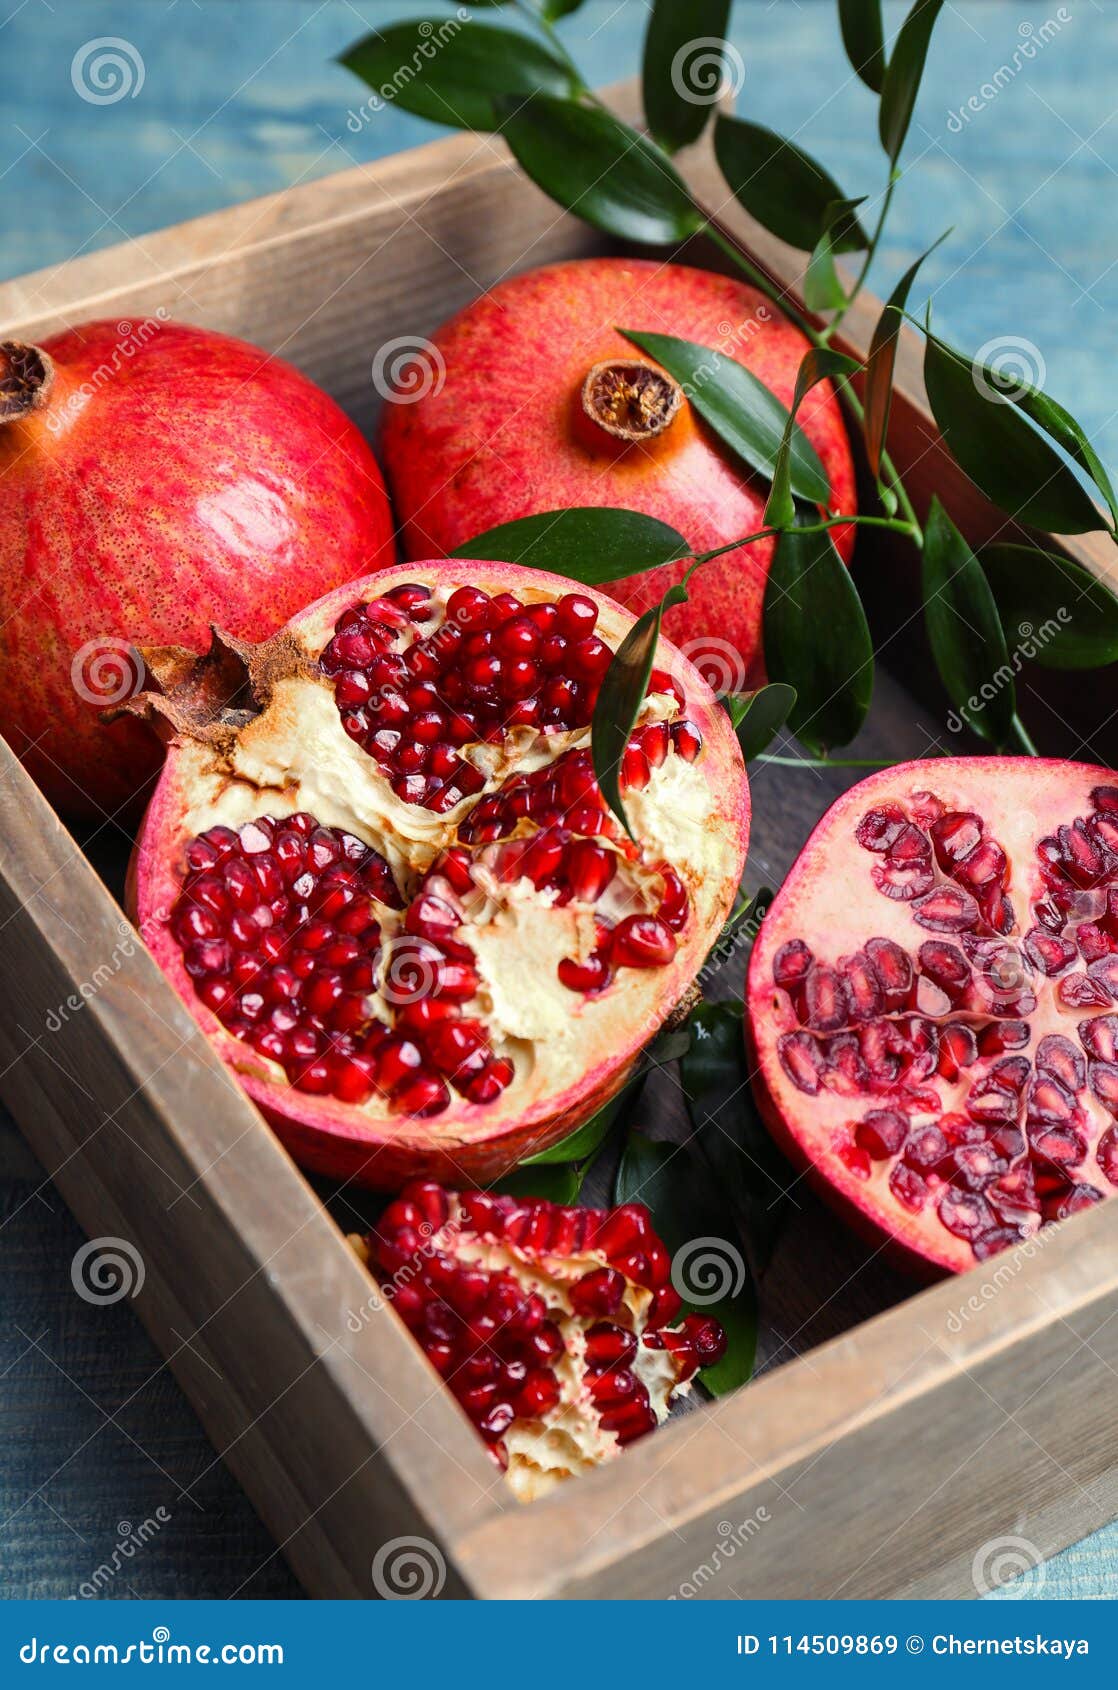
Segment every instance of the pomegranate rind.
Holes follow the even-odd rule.
[[[391,1191],[416,1176],[455,1185],[491,1183],[527,1156],[558,1142],[621,1088],[640,1052],[686,992],[729,913],[743,872],[749,834],[750,800],[741,753],[728,718],[704,680],[671,643],[661,638],[656,661],[685,691],[687,716],[699,727],[705,747],[701,764],[712,799],[700,842],[709,871],[692,891],[693,912],[671,962],[655,969],[622,969],[603,1002],[612,1005],[595,1038],[587,1038],[581,1070],[566,1083],[533,1096],[531,1084],[515,1082],[493,1104],[475,1105],[458,1096],[442,1115],[422,1120],[296,1092],[200,1002],[167,923],[182,883],[184,844],[200,829],[199,782],[220,789],[224,778],[211,749],[196,740],[175,737],[136,844],[130,876],[130,904],[142,934],[192,1014],[297,1161],[314,1172]],[[542,600],[560,598],[575,585],[561,577],[497,562],[441,559],[416,562],[348,583],[310,606],[286,630],[306,656],[318,656],[343,610],[409,582],[478,585],[492,595],[505,591]],[[296,784],[285,789],[245,790],[245,817],[269,811],[318,810]],[[598,606],[600,635],[616,650],[634,619],[604,594],[578,586]],[[594,1025],[594,1001],[569,994],[567,1014]],[[415,828],[437,831],[443,819],[413,809]],[[646,793],[634,794],[629,811],[639,829]],[[289,705],[279,688],[271,707],[282,713]],[[367,757],[368,780],[383,779]]]
[[[874,1161],[867,1179],[864,1161],[851,1153],[853,1127],[871,1110],[890,1108],[890,1095],[858,1091],[844,1095],[824,1085],[812,1096],[795,1086],[779,1059],[778,1040],[801,1025],[787,993],[774,984],[774,961],[782,947],[796,938],[807,942],[819,962],[828,965],[861,951],[870,937],[890,938],[914,959],[921,943],[950,935],[925,930],[914,921],[912,902],[881,895],[871,873],[882,858],[856,840],[855,831],[867,813],[896,803],[909,814],[921,808],[930,792],[950,811],[978,813],[989,833],[1010,855],[1008,893],[1017,921],[1008,938],[1017,947],[1033,923],[1029,906],[1044,893],[1036,844],[1092,811],[1093,789],[1118,785],[1118,776],[1104,767],[1039,758],[969,757],[909,762],[873,774],[841,795],[817,824],[770,907],[753,950],[748,974],[745,1031],[754,1096],[775,1140],[826,1202],[901,1268],[923,1278],[971,1269],[977,1261],[970,1243],[939,1224],[933,1202],[918,1213],[907,1212],[890,1194],[887,1181],[893,1158]],[[1061,1007],[1048,981],[1037,992],[1037,1010],[1026,1015],[1030,1038],[1018,1053],[1031,1059],[1046,1035],[1067,1035],[1075,1043],[1079,1022],[1106,1010]],[[1073,1177],[1107,1197],[1115,1192],[1095,1159],[1095,1147],[1114,1119],[1084,1091],[1080,1099],[1090,1125],[1088,1155]],[[914,1122],[935,1120],[935,1112],[915,1112]]]
[[[604,257],[546,266],[503,280],[439,328],[432,339],[446,375],[428,393],[384,406],[381,445],[405,554],[414,558],[452,550],[495,526],[550,510],[599,506],[623,507],[667,522],[702,551],[763,528],[767,484],[739,464],[687,402],[661,434],[629,444],[588,423],[581,404],[582,385],[595,364],[656,364],[621,335],[621,328],[672,335],[713,348],[747,368],[785,405],[790,405],[807,341],[793,323],[752,287],[734,278],[660,260]],[[688,584],[688,602],[673,611],[672,627],[680,644],[722,677],[720,690],[742,690],[763,681],[762,597],[776,542],[767,538],[707,563]],[[853,460],[839,402],[830,383],[821,381],[800,407],[797,420],[819,455],[832,490],[827,512],[854,514],[858,506]],[[672,563],[612,583],[611,592],[636,615],[656,605],[686,571],[687,563]],[[849,562],[856,530],[843,526],[831,532],[840,555]]]

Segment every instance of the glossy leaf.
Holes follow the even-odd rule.
[[[791,441],[796,415],[807,393],[823,379],[838,379],[854,373],[859,367],[856,361],[832,349],[812,347],[802,358],[798,372],[792,403],[773,473],[771,490],[764,517],[765,526],[785,528],[795,520],[795,510],[791,480]]]
[[[515,1169],[495,1184],[491,1189],[514,1196],[542,1198],[561,1205],[572,1205],[577,1202],[586,1171],[571,1165],[533,1166],[525,1163]]]
[[[828,531],[803,533],[801,525],[781,534],[766,584],[763,620],[767,671],[794,687],[798,698],[787,723],[807,748],[819,755],[854,738],[864,723],[873,691],[873,647],[863,607],[849,572],[836,551]]]
[[[946,232],[909,267],[900,279],[882,311],[874,331],[867,361],[864,401],[864,436],[871,472],[877,476],[888,430],[898,338],[910,289],[922,264],[946,237]]]
[[[796,702],[796,691],[784,682],[773,682],[751,693],[731,695],[722,700],[730,715],[746,764],[766,748],[785,723]]]
[[[659,604],[640,616],[618,648],[603,679],[592,719],[591,747],[596,778],[609,806],[632,837],[620,793],[621,760],[646,693],[664,614],[673,605],[687,601],[686,588],[677,584],[669,589]]]
[[[515,104],[539,89],[558,96],[575,92],[570,72],[547,46],[522,33],[471,19],[465,23],[450,16],[395,23],[362,39],[341,56],[340,62],[373,88],[378,99],[385,88],[393,105],[441,124],[482,131],[499,129],[504,118],[497,102],[512,95]]]
[[[745,1237],[755,1272],[761,1275],[767,1265],[787,1209],[787,1194],[796,1177],[776,1148],[762,1122],[751,1092],[743,1033],[744,1009],[740,1001],[701,1004],[690,1016],[691,1046],[681,1065],[681,1081],[698,1146],[709,1163],[716,1180],[745,1222]]]
[[[839,0],[840,23],[844,47],[850,64],[864,83],[877,94],[881,92],[886,68],[881,0]]]
[[[502,134],[523,169],[549,196],[591,225],[617,237],[649,244],[672,244],[687,238],[701,226],[704,218],[692,202],[682,180],[661,152],[639,133],[604,110],[543,94],[526,101],[507,101],[503,106]]]
[[[811,252],[819,237],[829,205],[846,197],[831,176],[804,151],[772,130],[740,118],[721,115],[716,119],[714,134],[716,159],[728,186],[743,207],[765,227],[792,246]],[[864,232],[855,218],[835,249],[840,252],[864,249],[868,243]]]
[[[895,41],[884,78],[879,109],[879,131],[881,142],[891,161],[895,163],[904,147],[924,69],[932,31],[944,0],[915,0]]]
[[[1090,477],[1109,508],[1112,521],[1118,526],[1118,498],[1108,472],[1079,424],[1064,407],[1041,390],[1026,386],[1016,394],[1015,402],[1048,436],[1057,442]]]
[[[692,556],[693,548],[675,529],[657,519],[628,510],[608,507],[576,507],[530,516],[499,525],[457,547],[450,555],[464,558],[507,561],[564,575],[585,585],[595,586]]]
[[[729,17],[730,0],[688,0],[684,6],[677,0],[653,0],[645,36],[642,69],[643,106],[648,126],[655,139],[670,152],[697,140],[712,112],[723,78],[724,57],[722,47]]]
[[[1075,474],[1024,415],[1018,399],[999,388],[996,371],[960,355],[929,334],[925,354],[925,382],[933,414],[952,455],[983,492],[1004,511],[1026,523],[1067,535],[1105,527],[1104,520]]]
[[[804,299],[809,311],[820,312],[841,308],[846,302],[846,293],[835,265],[835,256],[844,230],[857,207],[864,203],[865,196],[856,200],[837,200],[831,203],[826,210],[822,232],[810,256],[804,280]]]
[[[689,1049],[690,1033],[686,1024],[662,1032],[646,1047],[639,1060],[619,1091],[586,1121],[556,1144],[524,1160],[522,1167],[584,1160],[594,1155],[605,1141],[627,1107],[634,1102],[637,1088],[655,1068],[679,1058]]]
[[[661,334],[622,328],[619,332],[652,357],[681,385],[690,404],[746,465],[771,481],[790,415],[786,407],[756,375],[729,356],[695,342]],[[829,497],[829,481],[821,461],[806,435],[797,425],[792,432],[790,470],[792,493],[814,504],[824,504]]]
[[[1042,550],[1016,545],[996,545],[983,550],[979,559],[994,596],[1007,642],[1044,667],[1055,669],[1092,669],[1118,661],[1118,598],[1101,580],[1070,559]]]
[[[974,552],[934,495],[924,530],[923,591],[925,621],[935,662],[953,707],[978,735],[1000,749],[1008,743],[1016,710],[1014,680],[1001,623],[990,587]]]
[[[751,1377],[755,1360],[757,1329],[757,1303],[751,1271],[737,1241],[735,1220],[725,1197],[686,1148],[650,1140],[635,1131],[629,1135],[616,1178],[615,1202],[641,1202],[649,1208],[654,1226],[673,1259],[673,1282],[684,1297],[684,1307],[720,1320],[727,1334],[727,1352],[718,1365],[700,1371],[701,1381],[715,1396],[737,1388]],[[684,1290],[689,1284],[701,1301],[688,1300]],[[709,1301],[709,1294],[724,1286],[724,1294]]]

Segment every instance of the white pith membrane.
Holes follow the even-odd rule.
[[[681,1302],[669,1283],[670,1262],[641,1204],[610,1211],[570,1209],[541,1200],[453,1193],[430,1182],[408,1185],[368,1237],[350,1236],[352,1248],[380,1279],[383,1290],[478,1429],[520,1500],[530,1501],[620,1454],[625,1445],[666,1420],[674,1400],[689,1393],[696,1369],[721,1355],[725,1343],[717,1322],[695,1314],[673,1327]]]
[[[272,666],[262,707],[219,743],[179,733],[168,768],[178,847],[170,864],[145,879],[146,833],[139,846],[139,917],[167,925],[167,909],[182,908],[187,846],[217,828],[238,832],[240,856],[267,848],[286,818],[301,814],[378,852],[393,876],[401,907],[371,897],[377,930],[366,951],[376,962],[376,981],[363,1000],[370,1019],[394,1030],[402,1008],[424,994],[423,936],[405,928],[408,909],[422,891],[450,904],[461,919],[450,940],[467,946],[478,978],[475,993],[455,1005],[459,1017],[483,1026],[492,1062],[512,1069],[498,1100],[468,1101],[448,1074],[449,1102],[420,1116],[424,1141],[453,1147],[490,1136],[489,1114],[521,1118],[594,1072],[618,1067],[618,1053],[647,1041],[689,983],[681,964],[707,934],[712,942],[736,891],[744,847],[744,823],[713,785],[724,784],[725,764],[712,766],[707,745],[689,762],[671,744],[643,788],[625,795],[638,846],[632,848],[618,829],[585,835],[614,857],[614,873],[598,900],[560,902],[557,890],[508,876],[508,845],[536,838],[538,826],[526,817],[511,823],[496,842],[464,839],[460,831],[479,804],[515,777],[545,769],[568,751],[589,752],[590,725],[565,732],[514,726],[499,743],[466,743],[460,755],[480,771],[485,784],[441,814],[399,797],[379,764],[343,727],[332,678],[318,667],[341,612],[367,596],[355,582],[353,595],[336,593],[290,625],[285,662]],[[562,959],[584,963],[602,940],[598,924],[656,912],[665,894],[664,865],[678,874],[689,906],[675,933],[677,957],[655,966],[616,966],[604,991],[573,990],[557,977]],[[252,1095],[293,1093],[285,1067],[253,1046],[249,1027],[216,1028],[194,995],[204,980],[167,967],[234,1069],[259,1087]],[[320,1120],[375,1123],[379,1140],[414,1134],[417,1120],[376,1082],[362,1101],[317,1094],[312,1103]],[[699,716],[705,740],[710,694],[683,659],[671,656],[673,682],[687,692],[684,709],[668,691],[650,694],[637,727]],[[431,615],[397,632],[399,652],[441,626],[448,598],[464,577],[448,575],[432,584],[420,565],[374,578],[379,593],[408,582],[431,583]],[[550,577],[506,569],[524,606],[556,602]],[[444,851],[456,847],[469,858],[472,886],[456,890],[436,866]],[[632,620],[599,597],[598,634],[615,650]],[[360,1125],[341,1128],[359,1138]]]
[[[1036,759],[966,758],[903,765],[872,776],[839,799],[813,834],[768,913],[749,970],[749,1014],[766,1114],[831,1189],[914,1255],[940,1268],[962,1270],[1115,1193],[1118,1173],[1118,775],[1101,768]],[[912,960],[911,984],[895,951],[889,941]]]

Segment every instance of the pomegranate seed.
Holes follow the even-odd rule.
[[[612,931],[609,939],[608,954],[610,963],[615,966],[650,967],[665,965],[675,957],[676,941],[669,927],[657,916],[635,915],[623,918]]]
[[[613,1314],[620,1307],[625,1287],[624,1276],[614,1268],[600,1268],[587,1273],[571,1287],[570,1298],[572,1306],[577,1314],[586,1317],[607,1316]]]

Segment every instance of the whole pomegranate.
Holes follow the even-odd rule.
[[[134,901],[141,931],[187,1004],[297,1158],[313,1169],[392,1190],[418,1174],[466,1184],[496,1178],[525,1155],[556,1141],[619,1088],[642,1047],[687,991],[730,908],[744,863],[750,805],[740,751],[726,715],[696,671],[666,643],[620,770],[632,840],[603,805],[589,751],[591,715],[603,671],[633,620],[608,599],[542,572],[477,561],[424,562],[348,584],[301,613],[275,639],[253,648],[221,644],[204,661],[178,651],[147,654],[166,691],[132,703],[160,714],[176,733],[134,853]]]
[[[143,676],[129,642],[206,647],[211,621],[243,639],[273,633],[299,606],[346,579],[392,562],[392,522],[379,469],[364,439],[331,399],[293,368],[246,343],[198,328],[153,319],[139,326],[103,320],[72,328],[35,346],[0,342],[0,585],[6,605],[0,639],[0,729],[52,802],[72,814],[103,815],[133,802],[158,768],[159,747],[151,732],[132,719],[104,730],[98,715],[139,689]]]
[[[691,1314],[674,1327],[682,1305],[670,1278],[671,1262],[643,1204],[630,1203],[610,1211],[560,1206],[541,1199],[445,1190],[436,1184],[415,1182],[388,1206],[372,1234],[351,1241],[379,1279],[384,1292],[478,1429],[520,1500],[533,1500],[562,1482],[608,1460],[666,1419],[673,1399],[688,1392],[695,1372],[723,1355],[726,1335],[714,1318]]]
[[[761,528],[768,487],[719,441],[669,376],[617,332],[618,327],[667,334],[709,345],[748,368],[787,406],[807,341],[761,294],[737,281],[693,268],[641,260],[600,258],[545,267],[501,283],[458,314],[433,337],[445,368],[445,380],[411,403],[405,395],[384,410],[383,453],[407,556],[422,557],[452,551],[493,526],[548,510],[582,506],[618,506],[656,517],[675,527],[696,550],[708,550]],[[691,582],[689,603],[672,612],[675,637],[721,690],[739,690],[762,679],[762,604],[774,543],[768,539],[705,564]],[[826,382],[807,397],[798,418],[823,463],[831,485],[830,514],[856,511],[853,462],[837,399]],[[686,567],[672,564],[611,584],[611,593],[636,613],[655,604]],[[835,530],[843,556],[849,556],[853,530]]]
[[[748,1029],[756,1053],[758,1098],[778,1137],[837,1206],[917,1269],[962,1270],[1115,1193],[1118,1178],[1118,773],[1087,765],[1028,758],[972,757],[907,763],[873,775],[846,792],[820,821],[767,915],[749,967]]]

